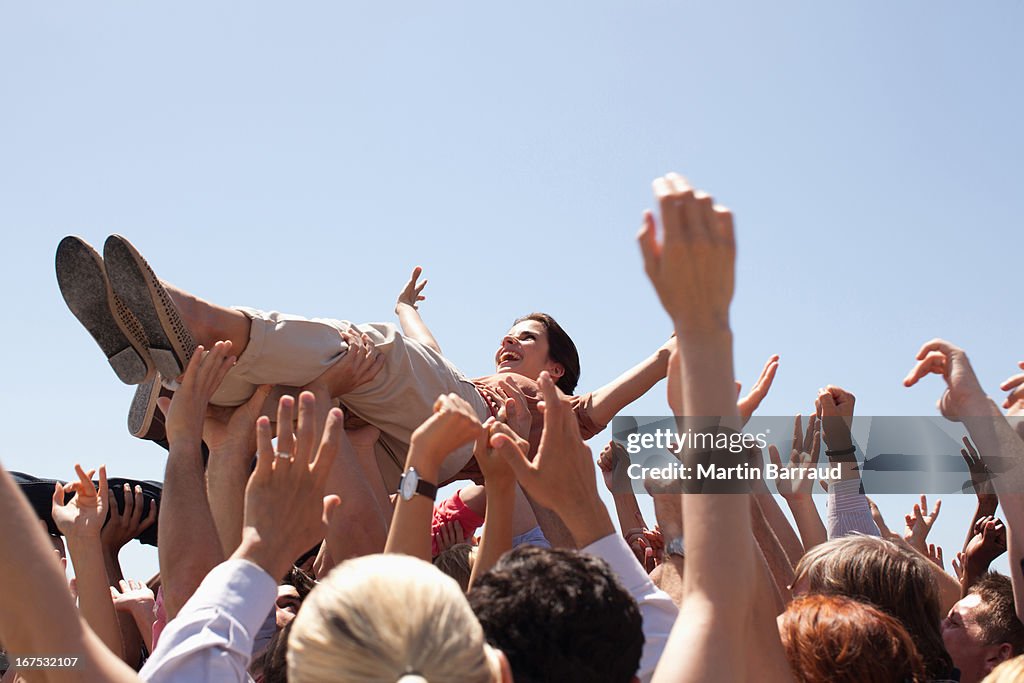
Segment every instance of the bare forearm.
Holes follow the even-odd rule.
[[[398,496],[385,546],[384,552],[406,554],[431,562],[431,521],[433,509],[433,501],[424,496],[416,494],[406,501],[402,496]],[[415,468],[422,479],[428,482],[437,484],[438,480],[439,467],[433,462],[440,459],[432,457],[413,443],[409,450],[405,469]]]
[[[74,565],[79,597],[79,606],[82,616],[108,649],[123,659],[127,659],[121,636],[121,630],[111,597],[100,539],[67,536],[68,551]]]
[[[751,497],[751,505],[752,525],[754,537],[770,573],[774,587],[775,603],[779,610],[776,614],[781,613],[792,597],[789,587],[793,584],[795,576],[793,570],[793,565],[781,543],[770,525],[757,497]]]
[[[225,559],[207,498],[199,447],[176,446],[172,444],[167,463],[162,499],[161,519],[158,530],[158,551],[165,605],[169,620],[173,618],[199,585],[208,572]]]
[[[4,552],[0,557],[0,584],[6,587],[3,608],[0,612],[0,640],[9,652],[36,653],[42,654],[56,651],[77,652],[71,648],[82,641],[82,626],[76,616],[76,610],[63,573],[54,559],[53,551],[39,527],[38,518],[17,486],[5,470],[0,469],[0,538],[6,539]],[[44,619],[40,615],[67,615],[68,618]]]
[[[795,568],[796,564],[802,556],[804,551],[803,545],[773,495],[769,494],[758,494],[755,498],[764,517],[781,546],[791,568]]]
[[[576,549],[579,547],[565,523],[557,513],[539,504],[526,493],[526,498],[545,537],[553,547],[558,548]]]
[[[576,548],[583,548],[604,537],[615,533],[615,528],[607,509],[601,501],[595,489],[593,498],[585,501],[573,501],[573,504],[558,512],[558,517],[563,521],[573,540]]]
[[[131,613],[131,617],[134,621],[135,627],[139,633],[147,650],[151,653],[153,650],[153,626],[155,622],[155,616],[153,612],[153,607],[151,606],[148,613],[140,609],[134,609]]]
[[[803,546],[805,552],[827,541],[827,533],[823,522],[812,498],[787,501],[797,526]]]
[[[142,653],[140,635],[135,626],[132,615],[115,610],[123,645],[124,661],[134,668],[139,668]],[[123,573],[118,560],[118,549],[104,547],[103,552],[107,581],[110,586],[117,587],[120,581],[124,579]]]
[[[669,350],[662,348],[643,361],[621,375],[610,383],[593,392],[590,415],[597,424],[605,424],[626,406],[641,397],[667,374]]]
[[[415,340],[441,354],[441,349],[438,343],[422,319],[418,311],[414,308],[406,304],[399,304],[396,308],[396,312],[398,316],[400,325],[405,336]]]
[[[337,494],[342,502],[334,513],[328,526],[327,543],[330,557],[333,563],[339,563],[350,558],[382,552],[387,539],[388,525],[379,508],[377,497],[366,477],[361,476],[361,467],[356,452],[346,436],[342,441],[342,448],[328,475],[325,494]]]
[[[244,501],[245,489],[249,475],[248,465],[240,465],[233,462],[225,462],[229,458],[221,458],[215,453],[210,459],[207,474],[207,488],[210,510],[224,557],[229,556],[241,543],[244,512]],[[219,464],[214,463],[219,460]]]
[[[617,520],[621,531],[625,536],[631,529],[640,528],[648,528],[642,514],[635,496],[631,491],[627,493],[619,493],[613,494],[613,500],[616,512]]]
[[[748,596],[737,595],[736,591],[750,590],[754,559],[752,537],[749,495],[712,495],[683,495],[683,520],[687,551],[686,595],[698,590],[716,605],[720,616],[727,612],[737,619],[742,618],[749,604]],[[677,329],[680,337],[683,404],[686,414],[696,416],[712,416],[712,419],[684,417],[684,428],[700,432],[718,423],[718,418],[732,418],[738,421],[732,360],[732,334],[727,332],[687,338]]]
[[[998,472],[993,483],[1001,505],[1007,529],[1009,561],[1018,617],[1024,615],[1024,528],[1024,444],[993,402],[986,397],[979,397],[968,410],[972,416],[963,419],[970,436],[980,453],[998,453],[1006,464],[1004,472]]]
[[[471,589],[478,577],[488,571],[504,553],[512,548],[513,530],[513,512],[515,501],[515,481],[499,484],[488,482],[484,532],[472,571],[469,583]]]

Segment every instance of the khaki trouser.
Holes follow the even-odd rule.
[[[472,383],[442,355],[413,339],[407,338],[391,323],[353,324],[347,321],[330,319],[308,319],[297,316],[239,307],[251,320],[250,338],[246,348],[213,397],[212,402],[217,405],[234,406],[245,402],[261,383],[300,387],[312,381],[345,355],[348,348],[339,331],[354,329],[367,335],[384,358],[384,366],[374,379],[342,397],[345,406],[380,429],[385,443],[403,461],[413,431],[431,415],[434,402],[440,394],[455,393],[472,405],[482,422],[490,415],[489,407]],[[472,457],[473,443],[450,454],[441,468],[440,481],[445,481],[457,473]]]

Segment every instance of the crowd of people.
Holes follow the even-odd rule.
[[[614,440],[594,455],[586,443],[631,403],[667,377],[667,406],[681,430],[735,435],[771,389],[779,357],[770,358],[752,392],[737,400],[730,321],[736,249],[732,213],[673,173],[652,184],[661,219],[647,211],[638,238],[647,275],[674,327],[674,336],[611,383],[588,393],[575,394],[581,366],[574,342],[551,315],[536,312],[518,319],[501,339],[491,376],[469,380],[446,357],[417,310],[425,283],[416,269],[396,302],[397,324],[362,324],[217,305],[162,281],[128,239],[111,235],[100,254],[77,236],[64,238],[56,253],[57,280],[70,310],[92,334],[120,380],[138,386],[129,414],[129,430],[168,449],[163,482],[131,482],[79,465],[68,484],[0,471],[0,581],[6,588],[0,626],[6,669],[0,681],[301,682],[464,682],[471,683],[743,681],[1008,681],[1024,679],[1024,467],[1024,375],[1004,382],[1006,414],[983,390],[963,349],[939,338],[923,345],[904,383],[909,388],[933,373],[946,383],[937,406],[942,416],[965,427],[963,457],[970,469],[978,507],[950,569],[928,534],[940,511],[922,496],[900,528],[890,528],[862,488],[860,448],[851,433],[855,396],[837,385],[819,390],[813,416],[795,420],[791,453],[768,449],[771,462],[794,475],[778,480],[778,496],[756,478],[738,493],[734,483],[708,479],[678,487],[647,480],[656,520],[646,521],[632,487],[620,485],[631,456]],[[119,550],[134,539],[157,546],[160,572],[147,580],[122,575]],[[678,453],[683,465],[764,463],[760,449],[690,449]],[[841,474],[827,482],[827,513],[823,521],[811,496],[819,481],[804,475],[823,458]],[[1010,576],[988,570],[1003,553],[1009,553]],[[601,501],[598,471],[615,504],[612,511]],[[436,500],[440,486],[461,482],[451,498]],[[1004,464],[996,477],[986,464],[996,457]]]

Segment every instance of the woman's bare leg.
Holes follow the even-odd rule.
[[[249,342],[251,322],[245,314],[237,310],[216,305],[165,282],[164,286],[174,303],[197,344],[209,349],[218,341],[232,341],[232,355],[240,357]]]

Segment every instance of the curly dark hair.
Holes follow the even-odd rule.
[[[492,569],[478,579],[468,596],[489,643],[506,654],[516,683],[584,681],[591,683],[628,683],[637,672],[644,642],[641,617],[637,603],[622,586],[607,563],[597,557],[569,550],[521,546],[504,555]]]

